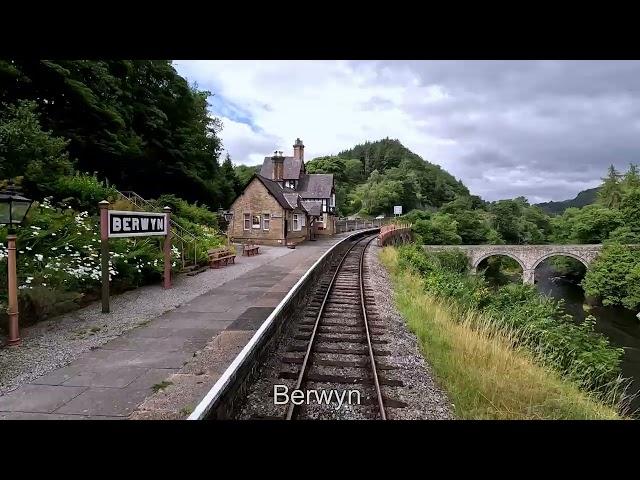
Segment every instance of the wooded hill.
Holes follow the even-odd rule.
[[[401,144],[399,140],[387,138],[372,142],[368,141],[332,156],[318,157],[306,163],[308,173],[334,173],[337,186],[337,206],[340,214],[345,215],[357,213],[364,215],[393,215],[393,205],[402,205],[405,212],[415,208],[428,209],[437,208],[459,196],[469,196],[469,192],[463,183],[438,166],[430,163]]]
[[[572,199],[561,201],[552,201],[535,204],[547,214],[562,214],[566,209],[574,207],[579,208],[595,203],[598,195],[599,187],[588,189],[580,192]]]

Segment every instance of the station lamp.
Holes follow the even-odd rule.
[[[10,180],[8,185],[4,190],[0,191],[0,224],[8,226],[7,244],[8,252],[8,307],[7,311],[9,319],[9,333],[8,346],[18,346],[20,343],[18,320],[18,308],[16,256],[16,242],[15,227],[20,225],[23,221],[30,208],[33,201],[21,195]]]

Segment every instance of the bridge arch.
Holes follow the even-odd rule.
[[[510,252],[506,251],[493,251],[483,255],[473,262],[472,267],[472,272],[477,272],[478,267],[482,261],[494,256],[506,256],[516,261],[520,266],[522,270],[523,274],[527,269],[523,260],[516,255]]]
[[[562,256],[569,257],[579,261],[587,270],[589,267],[589,261],[584,258],[570,252],[562,251],[554,252],[545,254],[538,258],[532,265],[531,269],[534,270],[543,262],[548,259],[553,257]]]

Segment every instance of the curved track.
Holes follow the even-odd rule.
[[[320,390],[343,385],[358,386],[366,401],[366,406],[358,416],[386,420],[385,401],[380,388],[381,381],[376,355],[385,353],[376,349],[377,345],[384,344],[386,340],[377,340],[376,336],[384,333],[384,325],[367,315],[367,296],[365,282],[364,261],[366,249],[377,236],[369,236],[356,241],[347,251],[340,261],[329,283],[322,283],[304,318],[299,324],[295,340],[307,340],[306,349],[294,348],[293,352],[304,350],[304,357],[288,356],[282,358],[282,363],[301,364],[299,372],[285,372],[289,378],[296,374],[295,390]],[[309,412],[309,406],[290,403],[285,416],[287,420],[323,416],[317,412]],[[401,382],[386,380],[388,384],[396,385]]]

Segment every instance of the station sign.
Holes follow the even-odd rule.
[[[144,236],[166,236],[168,232],[168,217],[166,213],[139,212],[131,211],[118,211],[108,210],[108,238]]]
[[[394,206],[394,215],[402,215],[402,206]]]

